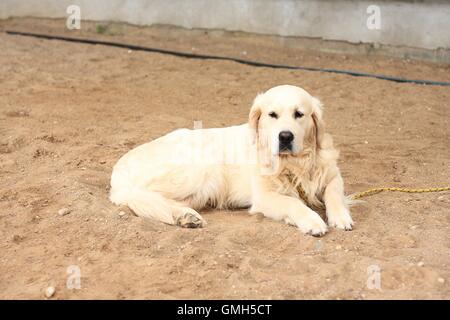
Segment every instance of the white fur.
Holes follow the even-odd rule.
[[[110,200],[116,204],[128,205],[139,216],[152,218],[170,224],[192,227],[202,226],[206,224],[197,211],[206,207],[225,208],[249,208],[251,213],[260,212],[268,217],[297,226],[302,232],[317,235],[325,234],[327,227],[322,218],[307,205],[325,204],[329,226],[350,230],[353,224],[344,195],[343,182],[336,161],[339,153],[334,149],[331,137],[323,132],[322,109],[319,101],[300,88],[286,85],[273,88],[257,96],[251,109],[248,124],[223,128],[189,130],[180,129],[133,149],[123,156],[114,167],[111,180]],[[292,153],[279,153],[277,141],[279,131],[290,130],[294,135]],[[297,185],[302,185],[308,200],[306,205],[299,197]],[[301,111],[304,115],[300,120],[293,117],[295,110]],[[270,112],[277,112],[278,119],[269,116]]]

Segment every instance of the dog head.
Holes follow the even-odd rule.
[[[254,101],[249,116],[249,126],[253,139],[258,145],[259,152],[263,150],[272,158],[275,157],[282,158],[299,156],[306,147],[313,147],[315,150],[320,149],[323,137],[322,108],[320,101],[301,88],[289,85],[282,85],[270,89],[264,93],[258,95]]]

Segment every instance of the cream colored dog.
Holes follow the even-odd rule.
[[[205,207],[226,208],[249,208],[250,214],[259,212],[267,217],[296,226],[303,232],[314,235],[323,235],[327,230],[327,226],[319,215],[308,206],[325,205],[329,226],[350,230],[353,225],[343,187],[343,181],[336,163],[339,153],[334,149],[331,137],[324,133],[321,104],[318,100],[299,87],[283,85],[275,87],[256,97],[250,112],[248,124],[223,128],[189,130],[180,129],[136,148],[124,155],[114,167],[111,180],[111,201],[119,205],[128,205],[137,215],[184,227],[202,227],[207,224],[197,211]]]

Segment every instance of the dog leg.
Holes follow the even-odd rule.
[[[345,201],[344,189],[343,184],[342,178],[339,173],[337,176],[333,178],[327,186],[324,193],[323,198],[326,208],[326,212],[329,226],[334,227],[345,230],[351,230],[354,223],[352,219],[347,205]]]
[[[296,225],[302,233],[320,236],[326,233],[327,229],[326,225],[319,215],[304,204],[298,199],[273,192],[266,192],[259,195],[257,199],[254,199],[254,202],[250,210],[251,213],[261,212],[265,216],[278,221],[284,221],[289,224]]]
[[[125,197],[116,190],[111,199],[118,204],[127,204],[137,215],[148,218],[152,218],[168,224],[189,228],[196,228],[206,226],[206,221],[193,209],[180,202],[166,198],[158,193],[146,190],[141,190],[136,188],[131,192],[124,193]],[[122,195],[122,199],[118,197]]]

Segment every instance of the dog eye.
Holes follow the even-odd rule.
[[[269,115],[271,117],[277,119],[278,117],[277,113],[273,112],[270,112]]]
[[[297,118],[295,119],[303,117],[304,115],[302,112],[298,111],[297,110],[294,114],[294,118]]]

